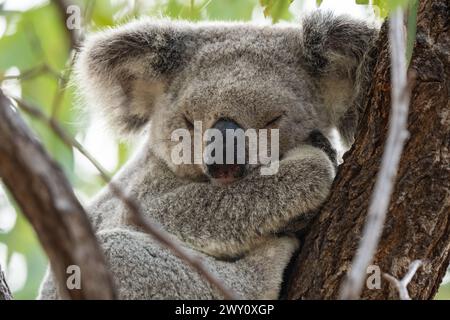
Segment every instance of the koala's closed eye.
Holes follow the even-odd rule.
[[[278,123],[281,119],[283,115],[279,115],[277,116],[268,122],[266,123],[264,127],[266,127],[266,128],[274,125]]]
[[[189,119],[186,115],[183,115],[183,118],[185,122],[187,127],[189,128],[187,129],[193,129],[194,127],[193,121]]]

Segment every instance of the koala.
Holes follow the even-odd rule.
[[[279,297],[284,272],[293,254],[300,247],[297,238],[289,231],[294,223],[306,226],[327,197],[336,172],[336,154],[328,139],[331,130],[337,129],[346,145],[351,145],[361,111],[361,94],[366,86],[368,53],[377,35],[377,29],[364,22],[323,12],[316,12],[305,17],[300,24],[269,25],[223,22],[192,23],[180,21],[139,20],[88,36],[81,49],[75,65],[76,80],[90,110],[106,119],[109,127],[122,136],[141,134],[143,141],[135,154],[114,177],[113,182],[137,200],[146,216],[157,223],[193,255],[199,257],[211,272],[243,299],[275,299]],[[121,299],[221,299],[222,294],[169,250],[129,222],[127,208],[107,185],[93,200],[87,209],[110,268]],[[203,129],[216,128],[220,131],[226,129],[279,129],[279,169],[275,175],[261,175],[256,164],[173,164],[171,151],[176,143],[171,140],[171,133],[179,127],[194,132],[194,121],[201,121]],[[60,298],[50,269],[41,287],[40,299],[56,299]]]

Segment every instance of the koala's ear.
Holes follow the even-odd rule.
[[[122,134],[127,134],[140,129],[150,120],[154,107],[155,102],[167,88],[173,76],[185,65],[187,57],[186,45],[189,41],[188,27],[184,27],[182,23],[175,24],[167,21],[159,22],[145,20],[130,23],[121,27],[104,31],[88,36],[79,52],[75,67],[75,79],[83,97],[86,98],[86,104],[95,111],[99,111],[111,127]]]
[[[331,13],[318,11],[304,18],[302,25],[302,65],[311,75],[319,80],[319,87],[322,92],[323,99],[328,112],[332,120],[340,132],[345,143],[349,144],[353,143],[354,135],[362,108],[360,99],[366,88],[369,76],[369,53],[378,34],[378,30],[365,22],[346,16],[336,16]]]

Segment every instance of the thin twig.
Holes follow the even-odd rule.
[[[0,76],[0,81],[9,80],[24,80],[31,79],[42,74],[46,72],[46,68],[45,64],[24,71],[21,73],[17,75],[4,76]]]
[[[68,7],[71,5],[70,1],[66,0],[53,0],[53,2],[56,6],[58,9],[61,20],[61,22],[69,37],[70,41],[70,46],[71,50],[77,48],[79,43],[79,35],[76,29],[71,29],[67,27],[66,21],[68,12],[67,11]]]
[[[394,285],[394,287],[398,290],[399,296],[401,300],[411,300],[407,287],[416,273],[418,269],[422,264],[422,260],[414,260],[410,265],[408,271],[404,277],[400,280],[386,273],[383,274],[384,278]]]
[[[85,9],[83,14],[84,18],[82,22],[82,32],[80,35],[80,41],[84,39],[84,33],[85,33],[88,26],[92,19],[93,12],[96,4],[96,0],[91,0],[86,4]]]
[[[403,28],[403,9],[399,7],[392,12],[389,23],[389,35],[391,59],[391,113],[388,132],[388,136],[374,190],[369,208],[361,242],[346,279],[341,288],[341,299],[358,299],[362,291],[367,268],[373,259],[382,233],[386,215],[390,201],[401,155],[408,135],[407,126],[407,120],[410,95],[406,71],[406,44]]]
[[[58,87],[57,92],[54,97],[52,104],[52,112],[51,117],[56,119],[58,117],[61,105],[62,104],[67,87],[73,68],[78,52],[74,50],[67,68],[62,77],[58,83]]]
[[[0,81],[9,80],[19,80],[23,81],[31,79],[47,73],[59,80],[62,80],[63,78],[59,72],[55,70],[47,64],[45,63],[43,64],[29,69],[21,72],[20,74],[16,75],[4,76],[0,76]]]
[[[112,182],[110,176],[107,172],[101,165],[77,140],[69,135],[65,131],[54,118],[47,117],[41,110],[30,103],[19,98],[13,98],[17,103],[20,108],[34,117],[42,121],[53,130],[56,135],[70,148],[74,147],[93,164],[100,174],[101,178],[108,184],[108,186],[115,196],[123,202],[129,211],[128,221],[141,228],[147,233],[173,253],[202,276],[223,295],[225,299],[229,299],[236,300],[241,298],[238,295],[225,285],[222,281],[209,271],[200,258],[191,254],[176,240],[160,226],[155,222],[145,217],[142,209],[138,202],[130,196],[125,194],[122,189]]]

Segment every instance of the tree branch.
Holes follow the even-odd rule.
[[[61,23],[64,27],[69,38],[70,42],[70,46],[71,50],[76,49],[78,48],[79,40],[79,34],[76,29],[69,29],[67,25],[67,19],[68,9],[71,4],[70,1],[66,0],[53,0],[53,2],[58,10],[61,19]]]
[[[411,264],[408,271],[404,277],[400,280],[386,273],[382,275],[398,290],[399,296],[401,300],[411,300],[407,287],[416,273],[418,269],[422,264],[422,261],[418,260],[414,260]]]
[[[10,290],[6,281],[5,275],[4,274],[0,265],[0,300],[12,300],[13,298]]]
[[[11,103],[0,90],[0,152],[0,176],[21,208],[23,212],[35,229],[40,241],[49,257],[51,265],[57,280],[59,292],[62,298],[83,299],[114,299],[115,295],[112,279],[107,268],[103,255],[84,210],[76,198],[70,185],[58,165],[52,160],[29,130],[26,125],[14,109]],[[66,285],[66,270],[71,264],[79,267],[81,271],[81,290],[69,290]]]
[[[372,198],[369,208],[360,245],[346,280],[342,285],[341,294],[341,299],[358,299],[361,293],[366,275],[366,271],[374,256],[382,233],[386,215],[393,190],[401,155],[408,135],[407,126],[408,109],[410,98],[410,91],[407,85],[406,68],[406,41],[403,30],[403,9],[399,6],[391,15],[389,23],[389,37],[391,57],[391,114],[389,125],[388,136]]]

